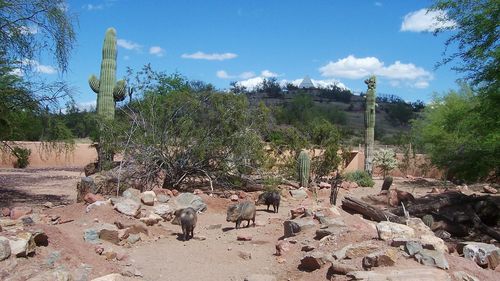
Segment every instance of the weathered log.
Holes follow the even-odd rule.
[[[467,213],[472,219],[475,228],[481,232],[490,236],[498,241],[500,241],[500,233],[489,227],[485,224],[483,223],[481,219],[470,205],[467,205],[466,209]]]
[[[353,197],[349,196],[342,199],[342,208],[349,211],[353,211],[362,215],[374,221],[380,222],[381,221],[389,221],[398,223],[405,224],[406,220],[405,218],[399,216],[387,211],[380,209],[362,201]]]
[[[428,214],[434,211],[437,211],[442,208],[454,205],[460,205],[485,200],[490,196],[473,196],[475,195],[468,196],[462,193],[453,191],[439,194],[434,194],[425,196],[414,201],[413,203],[406,206],[406,210],[410,215],[417,216]],[[390,210],[390,212],[396,215],[403,215],[403,207],[398,207]]]

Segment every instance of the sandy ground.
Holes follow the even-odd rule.
[[[119,214],[110,207],[101,207],[86,214],[84,203],[74,203],[76,185],[83,173],[77,169],[28,169],[24,170],[10,169],[1,169],[0,174],[0,207],[33,206],[42,219],[58,216],[67,223],[55,225],[47,224],[37,224],[31,228],[42,228],[49,236],[49,247],[37,247],[37,254],[27,259],[11,259],[0,266],[12,273],[6,280],[25,280],[47,269],[59,266],[63,266],[72,272],[85,275],[89,279],[111,273],[135,272],[142,276],[142,280],[243,280],[247,275],[259,273],[275,275],[280,280],[330,280],[331,276],[328,271],[328,266],[310,273],[299,270],[300,258],[305,254],[299,249],[305,245],[311,245],[325,252],[331,252],[351,243],[367,241],[384,246],[385,242],[376,240],[377,235],[373,223],[363,219],[359,216],[347,214],[340,209],[340,216],[350,228],[348,232],[325,242],[321,242],[313,239],[314,231],[302,233],[292,239],[291,250],[283,256],[275,256],[275,245],[283,235],[283,221],[289,219],[290,209],[302,205],[309,205],[311,201],[300,202],[287,197],[283,198],[279,213],[266,212],[265,207],[259,206],[256,219],[259,226],[234,230],[234,224],[225,221],[225,209],[231,203],[228,199],[203,196],[208,205],[208,211],[199,215],[194,239],[184,242],[179,239],[180,227],[165,221],[149,228],[150,236],[129,247],[119,246],[104,242],[103,247],[113,248],[116,252],[125,254],[126,258],[120,261],[109,261],[95,253],[95,246],[83,241],[84,230],[102,223],[111,223],[118,221],[125,223],[133,223],[138,221]],[[474,273],[481,280],[498,280],[498,272],[481,269],[472,262],[452,255],[447,255],[451,268],[448,272],[463,270]],[[395,186],[419,196],[427,193],[429,189],[440,184],[439,182],[417,182],[404,179],[395,179]],[[372,188],[360,188],[349,191],[349,195],[362,196],[379,193],[382,180],[376,180],[376,186]],[[400,258],[397,263],[397,267],[418,266],[417,262],[410,259]],[[329,190],[320,190],[318,204],[327,204]],[[55,252],[60,256],[53,266],[46,265]],[[237,235],[253,236],[251,241],[237,241]],[[57,206],[50,209],[43,209],[42,204],[48,201]],[[341,189],[337,205],[348,192]],[[344,276],[334,276],[332,280],[346,280]],[[0,269],[0,281],[2,276]]]

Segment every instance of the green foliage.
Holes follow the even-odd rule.
[[[309,186],[310,166],[310,158],[307,152],[308,151],[302,150],[299,155],[298,160],[298,168],[299,180],[301,187],[307,187]]]
[[[389,120],[395,125],[408,125],[410,120],[411,120],[415,117],[414,110],[411,104],[403,103],[397,103],[393,104],[390,104],[386,105]]]
[[[275,117],[279,125],[282,124],[292,125],[302,130],[315,120],[320,119],[325,119],[334,124],[345,124],[346,120],[346,115],[343,110],[336,106],[322,106],[314,104],[312,96],[304,93],[295,96],[291,102],[285,104],[285,105],[275,109]]]
[[[312,166],[313,174],[317,177],[327,176],[331,172],[336,170],[341,163],[342,158],[338,153],[340,146],[340,132],[335,126],[326,120],[318,120],[310,124],[310,138],[311,142],[314,146],[313,147],[324,149],[324,152],[320,155],[313,157],[312,162]]]
[[[390,171],[397,167],[397,161],[395,152],[391,149],[381,149],[375,152],[373,161],[376,166],[381,169],[381,170],[383,174],[383,178],[387,178],[386,177]]]
[[[40,50],[46,51],[53,56],[59,67],[62,71],[66,72],[70,53],[76,41],[76,36],[73,26],[75,18],[66,7],[66,1],[62,0],[0,0],[0,49],[10,61],[19,61],[30,62],[42,53]],[[33,66],[26,63],[20,67],[28,69]]]
[[[356,171],[352,172],[344,173],[343,178],[344,180],[352,182],[356,182],[359,186],[366,187],[371,187],[375,184],[371,177],[367,172],[363,171]]]
[[[26,168],[29,164],[29,158],[31,154],[31,150],[29,149],[16,146],[12,148],[12,152],[16,158],[17,159],[15,165],[16,168]]]
[[[145,68],[135,81],[153,80],[134,85],[134,89],[144,89],[139,92],[139,99],[135,100],[123,109],[131,124],[125,135],[121,134],[121,144],[127,160],[143,166],[150,172],[143,174],[150,180],[156,180],[159,174],[165,174],[164,186],[177,187],[190,177],[198,176],[209,177],[221,183],[234,183],[234,177],[253,172],[260,168],[263,158],[263,144],[259,133],[260,129],[255,118],[262,118],[266,114],[250,110],[246,96],[214,91],[212,87],[200,85],[194,86],[182,76],[168,75]]]
[[[449,179],[460,179],[472,181],[482,178],[493,172],[497,174],[500,166],[500,133],[499,126],[488,132],[483,132],[484,126],[481,112],[476,109],[481,102],[467,85],[463,84],[458,91],[453,91],[441,96],[436,95],[430,105],[424,110],[422,118],[414,122],[413,128],[418,142],[429,156],[433,164],[447,172]]]

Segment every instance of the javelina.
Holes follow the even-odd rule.
[[[227,213],[226,222],[236,222],[236,229],[239,228],[242,220],[248,220],[247,228],[250,224],[250,220],[254,221],[253,222],[253,226],[255,226],[255,222],[256,208],[254,203],[247,201],[236,204],[230,205],[227,209]]]
[[[278,211],[280,203],[280,197],[281,199],[279,192],[275,191],[269,191],[263,193],[259,195],[257,202],[256,200],[256,205],[260,205],[263,204],[267,205],[267,211],[269,211],[269,208],[271,204],[273,207],[274,213],[278,213]]]
[[[175,211],[174,215],[175,217],[173,221],[171,222],[174,224],[180,224],[182,229],[183,235],[183,241],[185,241],[189,239],[194,237],[194,229],[196,225],[197,221],[197,216],[196,212],[193,208],[189,207],[187,208],[186,208]]]

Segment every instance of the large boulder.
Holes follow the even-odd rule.
[[[396,238],[411,238],[415,236],[415,232],[414,231],[411,227],[404,225],[387,221],[382,221],[377,224],[376,227],[378,234],[379,239],[387,241]]]
[[[128,188],[122,193],[122,197],[134,200],[135,201],[140,201],[140,198],[141,194],[140,190],[133,188]]]
[[[306,191],[304,190],[306,189],[299,189],[295,190],[290,190],[289,192],[293,199],[300,200],[306,199],[308,196]]]
[[[443,253],[434,250],[430,250],[424,249],[416,253],[414,257],[417,261],[424,265],[437,267],[443,269],[449,269],[449,265]]]
[[[153,208],[153,212],[161,217],[165,220],[171,220],[175,211],[175,208],[172,207],[168,204],[158,204]]]
[[[175,202],[176,204],[178,209],[184,208],[191,207],[197,211],[198,212],[202,212],[206,210],[207,209],[207,205],[206,204],[200,196],[192,194],[193,193],[181,193],[175,198]]]
[[[31,254],[35,254],[36,245],[33,239],[32,238],[32,234],[27,232],[18,233],[16,237],[9,240],[9,245],[11,250],[11,254],[14,256],[19,257],[26,257]]]
[[[128,198],[126,199],[121,201],[115,204],[114,207],[117,211],[121,213],[129,216],[136,217],[139,215],[140,211],[141,204],[138,202],[134,200]]]

